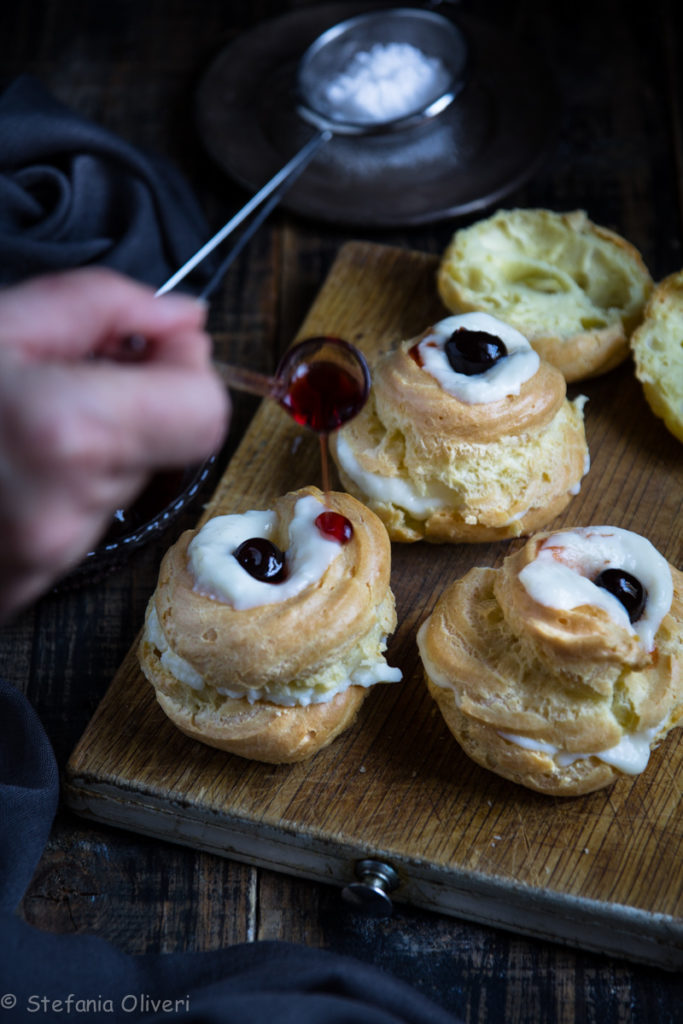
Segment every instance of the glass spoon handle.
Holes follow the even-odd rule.
[[[276,377],[272,377],[247,369],[231,365],[219,360],[213,359],[213,365],[225,385],[234,389],[265,397],[272,397],[277,398],[282,389],[281,384]]]
[[[160,296],[171,290],[193,269],[201,262],[247,218],[275,192],[280,196],[310,162],[320,146],[332,138],[332,131],[322,131],[316,135],[255,194],[225,225],[163,284],[156,290],[156,295]]]

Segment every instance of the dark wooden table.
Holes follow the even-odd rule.
[[[338,890],[85,822],[63,808],[23,905],[24,918],[41,928],[63,932],[92,931],[130,952],[207,950],[247,940],[284,939],[357,955],[404,978],[469,1022],[671,1022],[681,1019],[682,980],[656,969],[541,942],[400,906],[389,920],[364,919],[344,906]],[[613,0],[557,5],[528,0],[513,4],[489,1],[462,5],[505,35],[512,50],[519,39],[550,64],[564,100],[557,139],[533,177],[497,205],[586,209],[594,220],[620,232],[638,246],[656,279],[683,266],[682,18],[675,0],[656,0],[635,7]],[[135,144],[171,157],[193,186],[215,230],[248,196],[211,161],[197,136],[193,100],[199,79],[212,58],[242,31],[267,18],[311,5],[295,0],[252,0],[247,4],[217,0],[30,0],[0,6],[0,70],[6,79],[27,70],[35,74],[62,100]],[[0,672],[28,696],[39,712],[63,766],[139,630],[162,553],[178,532],[197,518],[196,506],[161,540],[138,552],[123,569],[91,586],[49,595],[0,633]],[[278,210],[228,273],[211,307],[211,324],[220,356],[269,372],[295,333],[342,242],[352,237],[440,253],[456,227],[475,217],[449,218],[426,227],[368,231],[312,222]],[[219,463],[225,465],[255,410],[255,400],[236,395],[232,429]]]

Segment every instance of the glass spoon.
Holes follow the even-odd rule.
[[[316,129],[317,133],[211,238],[157,290],[157,295],[162,295],[174,288],[203,260],[264,204],[268,204],[267,215],[306,168],[321,147],[338,135],[360,138],[402,132],[437,117],[452,104],[464,87],[469,59],[469,48],[463,33],[450,19],[431,11],[399,8],[391,11],[371,11],[340,22],[323,32],[309,46],[300,59],[297,72],[296,111],[301,118]],[[367,58],[374,47],[393,43],[407,43],[439,65],[439,72],[414,100],[409,99],[390,115],[374,114],[363,116],[352,113],[329,92],[330,84],[344,79],[354,58]]]
[[[357,414],[366,402],[371,387],[371,377],[366,359],[358,349],[343,339],[331,336],[316,336],[299,342],[288,349],[272,376],[217,360],[213,360],[214,367],[227,387],[264,397],[271,398],[287,411],[297,423],[307,426],[320,435],[327,434],[341,426]],[[150,355],[149,343],[143,336],[137,334],[126,337],[108,357],[124,363],[144,362]]]
[[[227,386],[262,396],[272,398],[289,413],[296,422],[306,426],[319,434],[327,434],[347,422],[360,411],[368,397],[371,380],[368,365],[361,352],[343,339],[327,336],[320,336],[307,339],[293,346],[286,352],[273,377],[217,361],[213,361],[217,371]]]

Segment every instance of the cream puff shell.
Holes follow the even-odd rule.
[[[668,276],[657,285],[646,306],[643,322],[631,336],[630,343],[634,359],[636,376],[641,383],[645,397],[654,414],[661,419],[669,430],[678,440],[683,441],[683,270]]]
[[[585,606],[566,611],[541,606],[531,600],[519,580],[519,573],[533,558],[547,534],[541,534],[505,560],[501,569],[476,568],[447,588],[419,632],[419,647],[428,687],[448,727],[464,751],[479,765],[527,788],[557,796],[576,796],[602,788],[624,775],[620,769],[594,755],[612,748],[633,733],[652,733],[651,747],[656,746],[683,717],[683,575],[670,565],[674,586],[674,599],[657,632],[655,650],[646,654],[633,639],[632,632],[612,620],[603,609]],[[560,763],[552,750],[566,754],[571,763]]]
[[[543,209],[502,210],[455,233],[441,259],[437,275],[438,292],[447,309],[455,313],[485,311],[521,330],[542,358],[557,367],[569,382],[590,378],[616,367],[629,355],[629,337],[640,321],[654,282],[637,248],[615,232],[593,223],[582,209],[561,213]]]
[[[373,384],[369,401],[359,415],[331,438],[330,448],[344,487],[379,514],[393,541],[478,542],[510,538],[541,528],[559,514],[577,491],[588,464],[581,398],[572,403],[566,399],[566,383],[561,373],[542,360],[536,373],[516,393],[492,402],[473,404],[463,402],[443,389],[431,374],[424,371],[413,356],[419,338],[407,341],[379,359],[372,372]],[[442,496],[432,509],[419,517],[377,489],[372,495],[364,488],[361,475],[348,470],[340,442],[347,447],[363,473],[405,482],[418,497],[435,491]]]
[[[210,745],[250,758],[275,763],[298,761],[322,749],[351,724],[368,691],[364,686],[352,685],[330,697],[304,706],[285,706],[272,700],[253,699],[260,689],[286,694],[292,680],[338,678],[346,666],[353,667],[368,645],[377,652],[397,623],[390,583],[390,544],[385,530],[378,518],[350,495],[334,492],[325,499],[319,489],[310,487],[284,496],[274,503],[281,533],[273,540],[285,549],[288,525],[299,497],[312,494],[325,506],[348,518],[353,526],[353,538],[344,545],[318,581],[295,596],[281,602],[240,610],[198,592],[188,561],[188,546],[197,531],[186,531],[164,557],[139,646],[139,661],[165,712],[183,732]],[[204,682],[201,688],[182,682],[162,663],[160,646],[167,646]],[[155,642],[155,629],[161,627],[164,645]],[[236,691],[251,697],[233,697]],[[231,697],[218,692],[229,688]]]

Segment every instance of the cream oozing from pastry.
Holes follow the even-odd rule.
[[[419,493],[409,480],[396,476],[386,476],[363,469],[353,453],[343,433],[338,433],[336,440],[336,451],[339,464],[343,470],[369,499],[381,503],[389,503],[403,509],[417,520],[426,519],[440,509],[451,506],[454,500],[454,492],[444,484],[434,481],[425,486],[424,493]]]
[[[596,758],[627,774],[636,775],[644,771],[648,763],[652,743],[659,732],[666,728],[668,720],[666,718],[653,727],[625,733],[617,744],[609,748],[587,752],[568,752],[553,744],[531,737],[500,730],[495,730],[502,738],[522,748],[546,754],[561,768],[569,767],[574,761]],[[427,653],[425,638],[428,623],[424,622],[418,630],[417,640],[421,658],[427,674],[434,685],[452,691],[458,698],[458,690],[453,684],[437,667]]]
[[[579,495],[583,478],[587,475],[590,470],[591,463],[589,451],[587,449],[584,458],[583,475],[569,490],[572,495]],[[580,395],[574,400],[574,404],[582,410],[588,400],[587,396]]]
[[[390,683],[402,681],[402,670],[388,665],[384,657],[388,638],[378,625],[355,645],[349,662],[331,667],[300,680],[292,680],[285,686],[263,686],[258,689],[216,687],[218,694],[237,699],[245,699],[251,704],[264,700],[284,707],[305,706],[330,700],[351,686],[371,687],[378,683]],[[159,652],[161,666],[177,680],[196,691],[201,691],[205,685],[204,677],[187,661],[174,652],[163,633],[156,610],[152,608],[148,614],[146,626],[150,642]]]
[[[315,525],[315,520],[325,508],[312,494],[297,501],[289,529],[287,555],[288,575],[282,583],[271,583],[255,579],[239,563],[232,553],[245,541],[256,536],[270,540],[274,535],[279,521],[273,511],[255,511],[215,517],[207,521],[188,546],[189,568],[195,579],[194,590],[212,599],[226,603],[238,610],[282,602],[294,597],[320,578],[340,551],[339,542],[324,537]]]
[[[404,510],[417,521],[426,520],[440,509],[456,507],[461,503],[461,496],[457,491],[438,480],[423,482],[420,491],[409,479],[397,476],[387,476],[364,469],[355,456],[344,435],[341,431],[336,438],[336,457],[340,467],[370,501],[394,505]],[[583,478],[590,468],[590,458],[586,453],[582,476],[567,490],[574,495],[579,493]],[[524,507],[507,519],[500,522],[499,526],[506,526],[518,521],[530,512],[530,507]],[[472,522],[476,521],[475,517],[470,517]]]
[[[436,323],[418,344],[418,350],[423,369],[433,377],[445,391],[466,404],[483,404],[500,400],[507,396],[519,394],[521,386],[537,372],[540,362],[539,356],[524,336],[514,328],[487,313],[472,312],[448,317]],[[499,338],[505,345],[507,354],[482,373],[469,376],[455,371],[451,366],[444,347],[455,331],[460,329],[483,332]]]
[[[204,685],[204,680],[201,674],[186,660],[177,655],[172,649],[167,641],[160,624],[156,609],[152,608],[147,616],[146,628],[150,643],[159,651],[161,666],[176,679],[195,690],[201,690]]]
[[[648,764],[652,743],[659,732],[665,729],[668,719],[664,720],[651,728],[626,733],[616,745],[599,751],[576,753],[570,753],[562,750],[553,744],[542,742],[536,739],[510,733],[499,731],[501,737],[523,748],[548,754],[560,768],[568,767],[576,761],[593,757],[606,763],[626,774],[637,775],[644,771]]]
[[[670,609],[673,596],[673,581],[667,561],[646,538],[621,528],[595,526],[554,533],[543,542],[534,560],[521,570],[518,578],[534,601],[547,607],[564,610],[586,605],[601,608],[618,624],[629,629],[647,651],[653,651],[655,636],[662,620]],[[600,573],[609,568],[623,569],[636,577],[647,591],[644,612],[632,626],[623,604],[611,593],[593,582]]]

